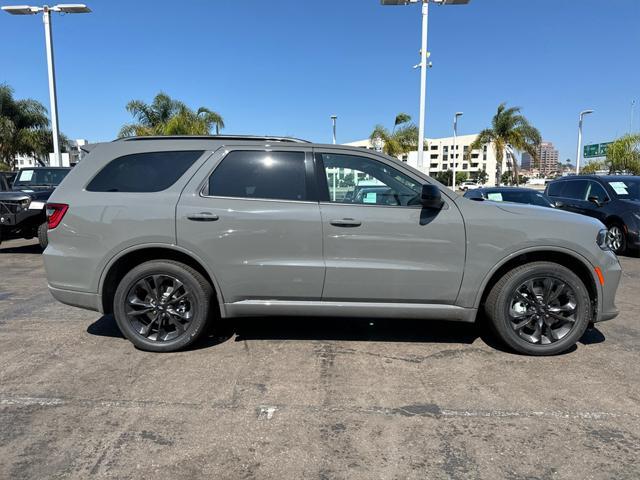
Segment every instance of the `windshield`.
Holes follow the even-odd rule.
[[[608,182],[609,186],[613,189],[616,194],[618,198],[631,200],[640,201],[640,178],[633,179],[622,179]]]
[[[538,192],[516,191],[503,191],[499,192],[487,192],[487,200],[529,204],[547,207],[552,207],[553,205],[551,201],[543,194]]]
[[[64,169],[38,168],[36,169],[24,169],[20,171],[14,183],[13,187],[24,187],[47,186],[56,186],[60,184],[64,177],[68,174],[69,170]]]

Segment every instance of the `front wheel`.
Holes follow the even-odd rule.
[[[518,352],[530,355],[552,355],[564,352],[576,344],[584,333],[591,320],[591,301],[587,290],[581,279],[566,267],[550,262],[534,262],[515,268],[508,272],[494,285],[484,305],[494,330],[504,343]]]
[[[613,223],[608,227],[609,233],[609,245],[612,251],[617,255],[621,255],[625,253],[627,249],[626,242],[625,229],[621,224],[617,223]]]
[[[196,341],[204,331],[212,311],[213,290],[210,284],[199,272],[188,266],[178,262],[167,260],[157,260],[144,263],[134,268],[126,274],[117,287],[114,299],[114,313],[117,324],[122,332],[134,345],[143,350],[159,352],[170,352],[182,349]]]

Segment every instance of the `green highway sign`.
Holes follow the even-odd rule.
[[[608,143],[593,144],[584,146],[583,153],[584,158],[589,158],[602,157],[606,156],[608,147],[612,142],[606,142]]]

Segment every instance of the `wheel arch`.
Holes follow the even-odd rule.
[[[204,276],[213,288],[216,296],[220,315],[225,316],[224,302],[219,284],[214,275],[195,254],[175,245],[154,244],[140,246],[126,250],[113,257],[105,268],[101,277],[99,289],[103,313],[112,313],[115,292],[120,281],[132,268],[145,262],[153,260],[174,260],[185,264],[193,268]]]
[[[495,266],[492,271],[488,273],[483,282],[476,298],[475,308],[480,308],[484,303],[489,293],[493,287],[504,274],[517,266],[537,261],[544,261],[553,262],[565,266],[575,273],[583,282],[587,288],[592,303],[593,313],[597,313],[597,308],[601,294],[598,284],[597,275],[593,266],[586,258],[574,252],[570,252],[564,249],[547,247],[543,249],[532,249],[516,252],[505,258]]]

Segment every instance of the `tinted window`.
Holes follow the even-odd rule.
[[[573,180],[571,181],[567,181],[565,188],[563,189],[562,196],[566,198],[576,199],[581,200],[586,200],[587,189],[588,187],[588,182],[585,180]]]
[[[594,181],[589,181],[589,190],[587,198],[596,197],[598,201],[602,203],[609,199],[603,187],[598,183]]]
[[[320,154],[325,168],[328,187],[328,197],[330,201],[338,203],[363,204],[394,206],[418,205],[422,189],[420,184],[401,172],[383,163],[365,157],[346,155]]]
[[[209,180],[209,195],[216,196],[288,200],[307,200],[305,157],[305,152],[285,152],[235,151],[228,154],[214,171]]]
[[[556,181],[558,182],[553,182],[548,185],[548,189],[547,194],[550,196],[561,196],[563,188],[566,183],[567,182]]]
[[[204,151],[166,151],[164,152],[152,152],[133,154],[116,158],[104,167],[93,179],[88,186],[86,190],[96,192],[157,192],[167,189],[176,182]]]

